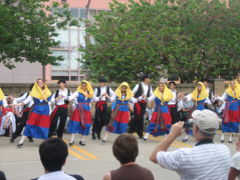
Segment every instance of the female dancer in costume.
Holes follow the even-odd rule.
[[[102,143],[105,143],[108,137],[109,133],[122,134],[126,132],[127,131],[128,123],[130,119],[130,110],[132,111],[133,109],[130,103],[136,103],[137,101],[133,96],[133,92],[132,92],[128,83],[126,82],[122,82],[118,87],[115,92],[115,96],[112,97],[113,102],[115,99],[115,104],[112,110],[111,119],[109,123],[104,136],[102,140]]]
[[[202,82],[198,82],[196,87],[194,91],[186,97],[188,101],[193,100],[195,103],[194,109],[192,110],[204,110],[205,108],[205,104],[211,105],[211,101],[209,99],[209,95],[204,84]]]
[[[51,99],[51,93],[47,86],[42,79],[37,79],[31,91],[29,96],[22,102],[17,104],[17,106],[22,106],[34,101],[34,103],[30,111],[29,116],[27,120],[24,132],[22,138],[16,146],[21,147],[27,135],[28,136],[35,138],[42,139],[47,139],[50,125],[50,109],[49,102]]]
[[[160,82],[158,86],[155,90],[152,96],[147,99],[149,101],[153,101],[153,99],[155,103],[154,112],[153,112],[151,120],[147,128],[146,133],[144,137],[144,140],[147,140],[150,133],[151,134],[154,136],[158,136],[166,134],[168,134],[172,123],[172,118],[169,110],[168,103],[174,96],[171,90],[169,90],[165,84],[165,83]]]
[[[232,143],[232,137],[233,133],[238,133],[239,131],[239,124],[240,120],[239,115],[240,111],[238,102],[240,99],[240,85],[239,87],[236,83],[236,81],[232,80],[229,85],[225,92],[219,99],[221,100],[225,100],[226,102],[226,103],[223,115],[222,130],[221,142],[224,142],[224,133],[226,132],[231,133],[229,140],[229,143]]]
[[[77,103],[75,104],[74,111],[70,119],[67,130],[70,134],[71,132],[71,137],[69,145],[73,145],[74,143],[76,133],[77,134],[81,134],[80,142],[78,143],[82,146],[85,146],[85,136],[88,136],[89,134],[92,123],[91,111],[90,106],[90,102],[91,102],[94,95],[94,92],[90,83],[89,82],[84,80],[85,81],[82,81],[77,89],[77,91],[72,94],[69,98],[69,101],[72,101],[76,99]]]

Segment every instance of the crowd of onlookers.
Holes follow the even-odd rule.
[[[184,122],[179,122],[173,125],[170,132],[153,151],[150,155],[150,160],[164,168],[172,170],[178,173],[182,180],[224,180],[226,179],[233,180],[240,176],[240,141],[236,145],[237,152],[231,161],[231,155],[228,147],[223,144],[214,144],[214,137],[218,128],[218,118],[217,114],[209,110],[202,110],[204,111],[195,110],[192,115],[194,121],[193,130],[193,136],[196,143],[192,148],[180,148],[174,151],[168,151],[169,146],[173,143],[175,139],[181,135],[184,129]],[[130,134],[123,134],[118,136],[113,144],[112,149],[113,154],[120,163],[120,168],[108,172],[104,175],[103,180],[153,180],[154,176],[150,170],[141,166],[136,163],[136,159],[138,155],[138,143],[136,138]],[[84,178],[79,175],[71,175],[62,171],[62,166],[65,165],[68,154],[68,148],[66,143],[62,140],[58,138],[51,138],[40,144],[39,149],[40,158],[45,171],[45,174],[36,179],[41,180],[81,180]],[[4,173],[0,171],[0,180],[6,179]]]

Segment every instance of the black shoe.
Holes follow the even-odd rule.
[[[81,141],[78,143],[82,146],[86,146],[87,145],[83,142]]]
[[[139,135],[139,139],[144,139],[143,135]]]
[[[23,145],[23,143],[18,143],[17,146],[19,148],[21,148]]]
[[[74,141],[72,142],[71,143],[70,141],[69,146],[73,146],[74,145]]]
[[[11,137],[10,141],[12,144],[15,140],[15,138],[13,137]]]
[[[99,135],[97,135],[98,140],[101,140],[101,136]]]
[[[95,134],[92,134],[92,139],[95,140],[96,138]]]
[[[234,141],[230,140],[229,139],[229,143],[232,143]]]
[[[31,138],[29,138],[29,142],[33,142],[35,141]]]
[[[56,138],[62,139],[63,138],[59,136],[59,137]]]
[[[224,140],[219,141],[222,143],[224,143]]]
[[[147,141],[147,138],[143,138],[144,141]]]
[[[101,140],[102,145],[103,144],[106,144],[106,140]]]
[[[188,140],[188,138],[186,138],[182,139],[183,142],[187,142]]]

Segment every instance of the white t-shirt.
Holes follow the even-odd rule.
[[[53,172],[45,174],[39,177],[38,180],[76,180],[75,178],[67,174],[62,171],[55,171],[57,172]]]
[[[237,152],[233,157],[232,159],[231,166],[232,167],[240,171],[240,152]],[[239,173],[238,178],[240,180],[240,175]]]
[[[164,168],[176,171],[180,176],[182,180],[227,180],[230,165],[231,157],[229,150],[227,146],[220,144],[216,144],[210,143],[208,144],[204,144],[196,146],[192,148],[182,148],[175,151],[169,152],[162,151],[158,152],[157,157],[157,161],[160,166]]]

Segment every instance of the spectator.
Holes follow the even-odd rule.
[[[169,169],[177,172],[180,176],[182,180],[223,180],[227,179],[228,172],[230,165],[230,158],[231,158],[229,150],[225,145],[213,143],[214,136],[219,126],[217,114],[209,110],[195,110],[192,115],[194,121],[193,130],[193,134],[196,144],[191,148],[182,148],[172,152],[166,152],[175,139],[181,135],[183,128],[184,123],[180,122],[173,125],[171,129],[170,134],[164,138],[161,142],[155,149],[150,156],[150,160],[155,163],[160,165],[161,167]]]
[[[191,100],[189,100],[189,102],[183,93],[179,93],[178,109],[180,116],[181,121],[186,122],[190,119],[191,116],[194,109],[194,102]],[[186,134],[184,138],[181,140],[184,142],[188,141],[188,134],[192,134],[192,131],[188,128],[185,129]]]
[[[4,172],[0,171],[0,180],[6,180],[6,176],[5,176]]]
[[[77,180],[82,180],[84,179],[80,176],[75,175],[69,175],[67,174],[62,171],[62,167],[65,163],[68,155],[68,148],[65,142],[58,138],[51,138],[40,144],[39,150],[40,158],[45,170],[45,174],[38,178],[38,180]]]
[[[104,177],[103,176],[103,180],[152,180],[154,179],[153,175],[150,170],[147,169],[135,163],[136,158],[138,154],[138,144],[136,139],[133,135],[124,133],[118,136],[114,143],[112,148],[113,152],[113,154],[118,161],[120,161],[121,167],[115,170],[106,173]]]
[[[231,166],[228,177],[228,180],[236,180],[234,179],[238,178],[238,180],[240,180],[240,143],[239,141],[236,145],[236,150],[238,151],[233,157],[232,161]]]

